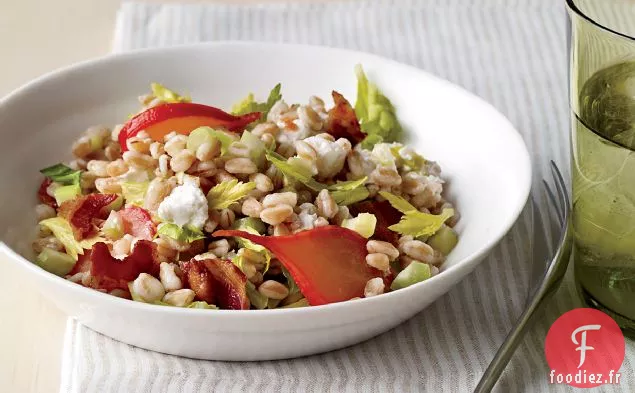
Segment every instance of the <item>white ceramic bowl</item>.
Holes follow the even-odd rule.
[[[209,43],[190,46],[140,51],[98,59],[48,74],[24,86],[0,101],[0,176],[2,183],[0,214],[0,250],[14,263],[26,271],[47,298],[90,328],[121,341],[150,350],[196,358],[223,360],[256,360],[294,357],[332,350],[363,341],[394,327],[423,309],[471,272],[512,226],[525,204],[530,187],[531,171],[529,156],[521,137],[505,118],[484,101],[451,84],[417,69],[372,55],[344,50],[305,46],[252,43]],[[263,97],[275,83],[282,82],[284,98],[289,102],[304,102],[313,94],[328,98],[333,88],[354,101],[356,85],[353,69],[356,63],[362,63],[371,81],[376,82],[396,106],[399,118],[417,150],[440,164],[448,181],[448,195],[458,208],[462,218],[457,228],[461,239],[438,276],[405,289],[371,298],[311,308],[255,311],[214,311],[153,306],[121,299],[82,287],[48,273],[30,262],[33,257],[30,247],[36,221],[33,207],[36,203],[35,193],[40,180],[39,169],[70,158],[70,144],[88,125],[120,123],[139,107],[135,97],[147,91],[151,81],[158,81],[182,92],[188,92],[199,102],[226,108],[251,91]]]

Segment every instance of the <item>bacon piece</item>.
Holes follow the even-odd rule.
[[[210,304],[214,304],[215,298],[215,281],[213,277],[202,262],[198,260],[192,259],[193,260],[181,262],[180,267],[183,274],[185,284],[191,288],[195,293],[198,300],[204,301]]]
[[[52,184],[52,180],[45,178],[42,182],[38,190],[37,194],[39,199],[41,203],[46,204],[55,209],[58,207],[56,200],[47,193],[47,188]]]
[[[401,213],[391,206],[388,201],[365,201],[351,205],[351,211],[354,215],[358,215],[360,213],[367,213],[374,214],[377,219],[377,222],[375,232],[371,238],[388,242],[389,242],[395,245],[398,243],[399,235],[387,228],[399,222],[401,218]]]
[[[245,310],[249,309],[250,305],[246,290],[246,285],[247,279],[243,272],[235,265],[230,261],[218,259],[209,259],[199,260],[193,259],[186,262],[181,262],[181,268],[186,278],[186,282],[195,293],[197,298],[211,304],[214,304],[224,309]]]
[[[362,141],[366,137],[361,131],[360,124],[352,106],[340,93],[333,91],[332,94],[335,106],[329,110],[326,126],[326,132],[337,138],[346,138],[354,145]]]
[[[95,193],[79,197],[62,203],[59,209],[59,216],[67,219],[72,227],[74,235],[77,240],[81,240],[87,237],[94,232],[93,219],[104,219],[105,215],[104,208],[109,205],[117,199],[117,194],[99,194]]]
[[[103,289],[108,291],[116,289],[128,290],[128,282],[137,278],[140,273],[147,273],[157,277],[159,273],[159,259],[156,250],[156,246],[153,242],[145,240],[139,240],[135,245],[132,253],[122,260],[117,259],[112,256],[106,243],[100,242],[94,244],[91,250],[85,250],[84,256],[82,254],[73,269],[69,274],[73,275],[80,272],[84,272],[89,274],[89,279],[82,281],[86,286],[97,289]]]
[[[134,206],[130,206],[121,210],[117,213],[122,221],[124,229],[124,233],[132,235],[133,237],[148,240],[152,240],[156,233],[156,227],[149,212],[141,207]]]
[[[339,226],[324,226],[287,236],[260,236],[237,230],[224,230],[216,231],[212,236],[236,236],[244,238],[263,246],[270,250],[291,274],[303,294],[311,305],[319,305],[349,300],[355,297],[362,297],[364,293],[364,288],[368,280],[381,275],[379,271],[369,266],[365,260],[367,254],[366,245],[367,240],[355,232]]]

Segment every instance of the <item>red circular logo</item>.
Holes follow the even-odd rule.
[[[571,386],[588,388],[606,384],[619,384],[620,380],[619,370],[623,362],[625,354],[625,346],[624,337],[617,323],[606,314],[598,310],[589,308],[579,308],[567,312],[558,318],[550,328],[546,337],[545,346],[545,355],[550,368],[549,382],[555,384],[567,384]]]

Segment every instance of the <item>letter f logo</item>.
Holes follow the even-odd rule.
[[[587,331],[592,330],[600,330],[601,326],[599,325],[587,325],[581,326],[574,330],[571,336],[571,339],[574,344],[579,345],[575,350],[580,352],[580,362],[577,368],[581,367],[585,361],[586,351],[595,349],[594,347],[586,345]],[[581,332],[581,338],[580,342],[576,339],[576,335]]]

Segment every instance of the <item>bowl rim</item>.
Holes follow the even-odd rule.
[[[441,274],[403,289],[373,297],[309,307],[265,310],[214,310],[214,314],[227,318],[243,318],[267,316],[317,316],[336,311],[342,311],[359,304],[380,306],[381,302],[400,297],[406,297],[418,289],[432,285],[440,280],[452,280],[447,274],[452,272],[462,278],[472,270],[505,236],[520,217],[529,197],[531,187],[532,171],[531,159],[523,138],[514,125],[504,115],[488,102],[462,87],[422,69],[382,56],[362,51],[319,45],[228,40],[224,41],[205,42],[156,48],[147,48],[117,53],[113,53],[79,62],[50,71],[24,84],[0,99],[0,109],[8,103],[30,92],[52,79],[57,79],[76,72],[111,63],[124,62],[134,59],[165,52],[171,53],[188,52],[195,50],[215,50],[221,47],[241,46],[246,48],[254,46],[317,51],[354,55],[393,67],[416,72],[457,93],[468,97],[491,111],[508,129],[509,136],[517,142],[519,155],[517,159],[518,174],[522,176],[522,188],[512,214],[508,217],[506,223],[486,242],[473,252],[460,260]],[[119,305],[143,312],[199,316],[210,311],[177,307],[157,307],[156,305],[132,301],[81,286],[46,271],[16,252],[4,242],[0,240],[0,252],[19,265],[53,284],[66,285],[68,289],[82,296],[87,296],[96,301],[112,302],[113,307]]]

